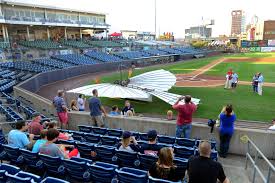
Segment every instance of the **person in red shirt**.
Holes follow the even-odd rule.
[[[224,89],[230,89],[232,84],[232,78],[233,72],[232,68],[230,68],[226,75],[226,80]]]
[[[38,135],[40,135],[40,132],[44,129],[42,124],[39,122],[41,122],[41,118],[40,113],[34,113],[33,115],[33,119],[29,124],[28,132],[31,134]]]
[[[173,108],[174,109],[178,111],[177,123],[176,130],[176,137],[181,138],[190,138],[192,125],[192,116],[195,111],[196,111],[197,107],[194,103],[191,102],[191,96],[189,95],[184,96],[186,97],[180,97],[176,103],[172,106]],[[182,100],[184,99],[185,104],[180,104],[178,103]]]

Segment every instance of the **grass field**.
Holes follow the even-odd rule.
[[[259,96],[251,92],[251,86],[240,86],[234,91],[223,90],[223,87],[207,88],[186,88],[174,87],[169,91],[171,92],[184,95],[190,94],[194,97],[202,99],[198,110],[195,115],[195,117],[202,118],[216,118],[223,105],[228,104],[233,104],[236,113],[238,118],[243,120],[264,121],[268,122],[275,117],[275,88],[269,87],[264,87],[264,96]],[[201,67],[221,57],[212,57],[208,58],[200,59],[189,62],[182,62],[170,65],[156,66],[143,69],[135,70],[133,74],[137,75],[148,71],[162,68],[170,71],[174,73],[185,73],[192,72],[193,70]],[[241,80],[246,80],[250,81],[251,76],[248,72],[256,73],[260,67],[265,71],[263,72],[267,82],[275,82],[275,65],[255,65],[239,63],[233,63],[233,68],[239,73]],[[152,114],[165,115],[167,110],[171,109],[171,106],[160,100],[154,97],[152,103],[149,103],[137,101],[132,101],[132,105],[134,106],[137,113],[146,114]],[[121,109],[123,107],[124,101],[123,99],[116,99],[102,98],[102,103],[106,106],[118,105]],[[214,67],[214,71],[206,73],[210,75],[223,75],[229,66],[226,62]],[[101,82],[112,82],[117,79],[119,79],[119,74],[113,74],[101,78]],[[122,74],[126,77],[127,73],[125,72]],[[266,57],[263,53],[260,57]],[[251,58],[254,55],[250,55]]]

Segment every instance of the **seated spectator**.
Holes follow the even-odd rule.
[[[272,122],[273,125],[269,127],[269,130],[275,130],[275,119],[273,119]]]
[[[119,115],[118,108],[115,104],[113,107],[112,105],[112,111],[108,114],[111,116],[118,116]]]
[[[173,149],[168,147],[165,147],[160,150],[159,157],[158,161],[152,165],[152,166],[149,170],[149,175],[155,178],[168,180],[170,181],[174,181],[174,182],[182,180],[184,177],[184,175],[179,175],[181,174],[177,173],[177,169],[175,165],[173,163]],[[204,183],[203,181],[200,183]]]
[[[28,139],[27,135],[24,133],[28,128],[28,126],[25,121],[19,121],[17,122],[16,123],[16,129],[10,131],[8,135],[8,144],[14,147],[16,147],[26,149],[31,149],[34,142],[33,140],[34,136],[33,134],[30,134]]]
[[[122,142],[118,144],[118,150],[121,150],[131,152],[140,152],[140,148],[134,136],[132,136],[131,132],[127,131],[125,131],[122,136],[123,136],[122,138]]]
[[[167,113],[167,120],[174,120],[175,118],[173,116],[173,111],[172,110],[168,110]]]
[[[128,110],[126,114],[127,117],[133,117],[134,115],[134,113],[130,110]]]
[[[33,147],[32,152],[37,153],[39,152],[41,146],[47,142],[47,130],[42,130],[40,133],[40,138],[42,139],[38,139],[35,143]]]
[[[82,94],[80,94],[77,100],[77,106],[80,112],[81,111],[85,111],[85,103],[86,99],[84,95]]]
[[[125,115],[126,115],[129,110],[132,111],[132,112],[134,116],[135,111],[134,113],[134,108],[131,106],[130,101],[126,100],[125,102],[125,106],[122,110],[122,114]]]
[[[71,106],[71,110],[75,111],[79,111],[79,109],[78,109],[76,100],[72,100],[71,103],[70,108]]]
[[[30,134],[39,135],[40,135],[41,130],[43,130],[44,129],[42,124],[41,123],[41,118],[40,113],[34,113],[33,116],[33,120],[27,125],[29,126],[28,131]]]
[[[147,134],[148,140],[148,144],[142,144],[141,147],[141,152],[144,154],[148,155],[157,156],[161,148],[161,147],[157,145],[157,131],[155,130],[150,130],[150,132],[149,130]]]
[[[60,132],[58,138],[59,139],[64,140],[68,140],[72,138],[71,135],[72,134],[64,133]],[[48,129],[53,129],[51,128],[57,129],[57,123],[55,122],[51,122],[47,125],[48,127]]]
[[[187,169],[189,178],[189,182],[200,183],[200,182],[207,183],[216,183],[218,179],[220,183],[229,183],[229,181],[226,177],[222,166],[220,163],[215,161],[210,158],[211,151],[211,147],[210,143],[206,141],[202,141],[199,146],[199,150],[200,156],[198,157],[194,157],[194,156],[190,158],[187,165]]]
[[[39,151],[41,154],[45,154],[50,156],[63,158],[67,159],[68,157],[69,156],[65,153],[64,148],[61,147],[56,144],[55,143],[58,138],[59,134],[59,131],[53,128],[52,128],[48,130],[47,135],[47,142],[41,146]]]

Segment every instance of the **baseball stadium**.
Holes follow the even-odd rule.
[[[111,25],[106,21],[107,13],[93,12],[24,3],[6,0],[0,0],[0,121],[1,127],[0,132],[0,182],[40,182],[49,183],[86,182],[106,183],[123,182],[153,183],[194,182],[248,183],[253,182],[275,182],[275,133],[274,129],[275,121],[275,65],[274,40],[247,41],[239,40],[235,48],[229,49],[224,46],[204,46],[199,48],[186,43],[176,42],[172,34],[163,35],[166,39],[157,38],[156,33],[146,32],[135,32],[131,39],[123,39],[123,33],[110,32]],[[230,133],[224,133],[225,129],[231,129]],[[165,173],[159,171],[163,169]]]

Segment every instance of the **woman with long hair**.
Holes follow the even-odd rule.
[[[71,103],[71,105],[70,106],[73,111],[79,111],[78,107],[77,106],[77,101],[76,100],[72,100]]]
[[[223,108],[219,117],[220,119],[220,130],[219,128],[220,136],[220,151],[219,153],[221,157],[226,158],[229,148],[231,138],[234,132],[234,123],[236,120],[236,115],[234,114],[232,105],[228,105],[224,107]]]
[[[159,153],[159,158],[157,162],[149,169],[149,175],[154,178],[163,179],[171,181],[175,181],[175,182],[180,180],[183,179],[184,175],[182,175],[180,176],[178,172],[177,174],[177,167],[173,164],[174,156],[173,149],[169,147],[165,147],[161,149]]]
[[[125,131],[122,136],[123,136],[122,139],[121,143],[119,143],[117,147],[118,147],[118,150],[126,151],[131,152],[140,152],[140,148],[134,136],[132,136],[131,132],[127,131]]]

